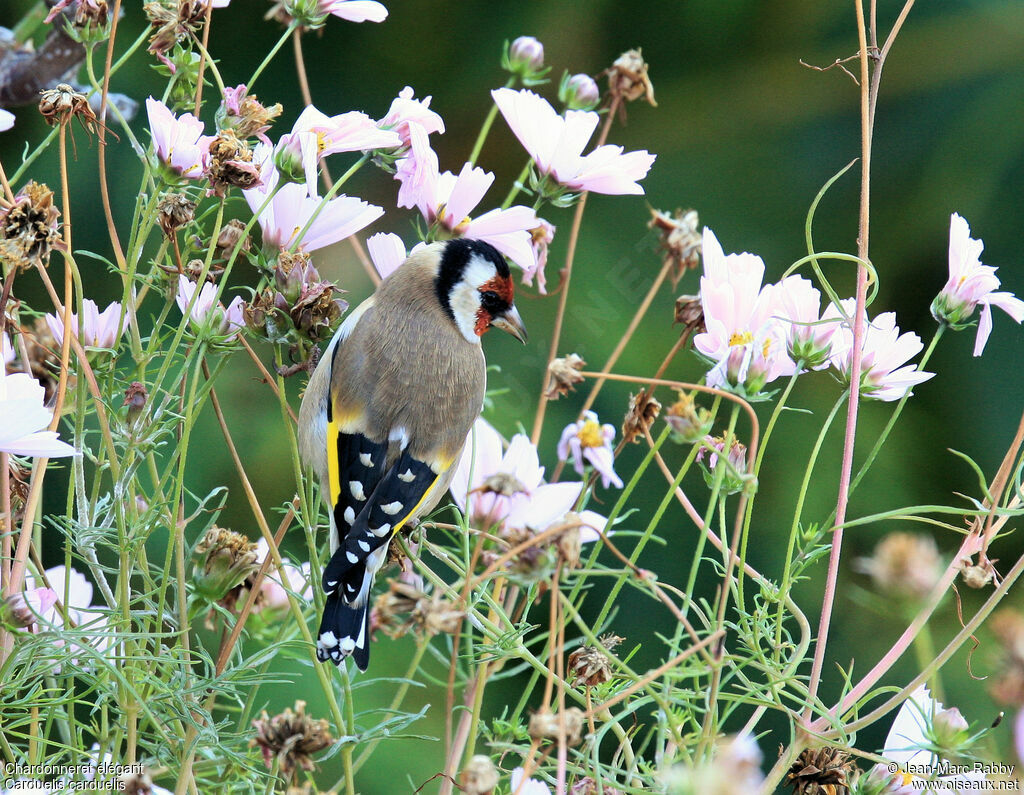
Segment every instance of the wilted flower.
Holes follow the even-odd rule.
[[[697,406],[692,395],[682,390],[678,390],[678,400],[666,410],[665,420],[672,430],[674,438],[681,443],[694,443],[708,435],[713,423],[713,417],[709,410]]]
[[[647,431],[657,418],[662,408],[661,404],[647,389],[642,389],[637,393],[630,396],[629,408],[626,414],[622,428],[624,442],[629,443],[638,442],[640,437]]]
[[[188,224],[193,220],[197,203],[184,194],[171,192],[164,195],[158,205],[158,222],[165,236],[170,239],[176,230]]]
[[[593,78],[585,74],[578,74],[570,75],[566,71],[560,84],[558,95],[559,100],[570,110],[577,110],[590,111],[597,107],[601,99],[600,90]]]
[[[962,557],[957,563],[964,584],[973,589],[978,589],[988,586],[997,580],[997,573],[992,559],[982,554],[976,564],[973,560],[973,556]]]
[[[285,184],[275,191],[279,180],[279,174],[268,161],[270,149],[261,145],[256,148],[255,160],[262,163],[262,184],[243,193],[253,213],[257,211],[272,193],[274,197],[258,218],[263,235],[264,246],[271,249],[286,250],[299,243],[305,251],[313,251],[344,239],[364,228],[383,214],[383,209],[356,198],[341,195],[329,200],[308,195],[307,186],[291,183]],[[326,202],[314,220],[313,214]],[[308,223],[309,227],[298,240]]]
[[[671,266],[670,275],[674,287],[686,271],[699,267],[702,241],[699,229],[699,217],[697,211],[692,209],[685,210],[677,209],[674,215],[651,208],[652,217],[648,224],[649,228],[659,230],[661,234],[660,247],[663,252],[663,266]]]
[[[182,313],[188,315],[191,323],[197,329],[208,328],[214,336],[223,337],[228,341],[234,338],[237,332],[244,324],[242,311],[244,303],[240,297],[235,297],[225,311],[220,303],[216,301],[217,287],[212,283],[204,282],[198,296],[192,304],[197,285],[184,276],[179,276],[176,301]]]
[[[122,308],[120,303],[112,302],[103,312],[99,312],[97,304],[90,299],[84,299],[82,316],[71,314],[71,330],[85,348],[113,349],[129,325],[129,318],[126,314],[121,324]],[[62,315],[46,314],[45,318],[57,345],[62,346],[64,327]]]
[[[266,766],[271,769],[276,758],[279,772],[288,780],[297,768],[310,772],[315,769],[311,755],[329,747],[333,741],[327,720],[310,718],[305,712],[305,701],[297,700],[294,710],[288,708],[271,718],[264,710],[259,719],[252,721],[257,735],[250,741],[250,746],[257,746],[261,749]]]
[[[611,651],[625,639],[613,634],[606,634],[599,639],[600,643],[599,647],[588,645],[583,646],[573,651],[567,659],[568,671],[569,675],[577,680],[582,686],[593,687],[602,684],[610,680],[612,676],[611,664],[607,652]]]
[[[676,299],[674,311],[674,323],[681,323],[684,327],[684,333],[697,334],[706,332],[702,302],[700,295],[682,295]]]
[[[644,61],[640,49],[632,49],[620,55],[606,72],[609,82],[609,91],[611,96],[620,98],[625,101],[632,101],[643,98],[652,106],[656,106],[653,86],[648,75],[648,64]]]
[[[996,292],[1001,283],[995,275],[997,268],[981,264],[980,258],[984,242],[970,237],[970,228],[966,220],[954,212],[951,217],[949,248],[949,280],[931,304],[931,312],[938,322],[948,324],[957,330],[965,328],[978,304],[982,307],[974,351],[974,356],[981,356],[992,329],[992,305],[1000,308],[1019,324],[1024,320],[1024,302],[1008,292]]]
[[[916,365],[902,365],[921,351],[924,346],[916,333],[908,332],[901,335],[896,324],[895,312],[881,313],[869,323],[865,312],[861,367],[861,396],[886,401],[900,400],[913,387],[933,377],[933,373],[919,371]],[[843,380],[848,382],[852,363],[853,333],[848,323],[844,322],[838,328],[833,339],[833,353],[831,362],[838,370]],[[855,310],[855,300],[847,299],[842,302],[843,313],[851,318]]]
[[[58,439],[57,431],[41,430],[50,424],[54,412],[44,406],[44,389],[36,380],[24,373],[6,374],[6,367],[0,367],[0,416],[4,417],[0,428],[0,452],[29,457],[62,457],[76,454],[74,448]]]
[[[532,269],[524,269],[523,278],[523,283],[532,287],[534,278],[536,275],[538,291],[543,295],[547,294],[545,270],[547,262],[549,246],[553,240],[556,227],[544,219],[537,217],[538,225],[529,231],[531,236],[531,243],[534,255],[535,265]]]
[[[721,487],[726,494],[737,493],[743,489],[747,481],[747,448],[734,437],[725,460],[729,463],[723,474]],[[698,452],[696,460],[702,464],[704,457],[710,453],[707,466],[704,470],[705,481],[709,487],[713,487],[719,456],[724,452],[725,444],[725,437],[713,437],[709,435],[704,438],[704,444]]]
[[[562,185],[572,190],[611,194],[644,194],[637,181],[646,176],[656,157],[644,150],[625,153],[621,146],[603,145],[583,157],[582,152],[597,126],[600,118],[596,112],[568,110],[563,118],[547,101],[531,91],[502,88],[492,91],[492,96],[513,132],[530,155],[542,175],[548,175]]]
[[[556,400],[559,396],[564,396],[574,389],[575,384],[583,382],[585,378],[579,373],[587,363],[581,357],[573,353],[565,357],[554,359],[548,367],[548,385],[545,391],[545,396],[551,400]]]
[[[51,588],[30,588],[7,597],[0,604],[0,622],[17,628],[32,628],[38,620],[50,612],[58,599],[58,594]]]
[[[228,129],[220,132],[210,143],[207,173],[214,195],[225,196],[229,187],[238,187],[244,190],[258,185],[260,180],[260,169],[258,164],[253,162],[253,152],[233,130]]]
[[[55,88],[42,90],[40,94],[41,98],[38,107],[39,111],[48,125],[53,126],[68,124],[73,117],[78,117],[84,128],[91,133],[95,133],[97,118],[85,94],[78,91],[66,83],[59,83]]]
[[[466,162],[458,176],[447,171],[438,175],[437,155],[428,147],[422,153],[422,163],[418,161],[412,170],[406,167],[408,158],[401,160],[396,175],[406,189],[400,192],[399,206],[419,208],[426,221],[449,234],[487,242],[528,272],[535,272],[537,265],[532,243],[531,230],[537,226],[538,220],[534,211],[526,206],[493,209],[475,218],[470,218],[469,214],[481,200],[495,179],[494,174]]]
[[[569,795],[625,795],[622,791],[603,782],[600,786],[597,781],[591,777],[587,776],[573,784],[569,791]]]
[[[870,575],[878,589],[887,595],[917,600],[926,598],[938,583],[945,568],[933,537],[903,532],[894,532],[883,538],[870,558],[859,559],[856,564],[859,570]]]
[[[245,536],[230,530],[214,526],[208,529],[193,551],[196,558],[193,581],[198,591],[210,600],[219,600],[257,570],[259,566],[259,559],[256,546]]]
[[[295,328],[303,335],[315,341],[329,336],[332,328],[348,305],[346,301],[336,296],[338,289],[333,283],[324,281],[304,283],[298,297],[288,310]]]
[[[551,795],[551,790],[546,784],[530,777],[525,776],[523,768],[517,767],[512,771],[510,779],[510,795]]]
[[[581,740],[586,717],[580,708],[570,707],[559,713],[543,711],[531,715],[528,726],[528,733],[533,740],[557,740],[563,732],[562,724],[564,723],[564,734],[566,743],[570,746],[576,746]]]
[[[265,133],[282,111],[282,105],[278,103],[268,107],[259,102],[255,95],[248,94],[245,84],[241,84],[233,88],[225,88],[223,102],[217,114],[218,126],[222,129],[231,129],[243,140],[255,137],[265,144],[270,146],[270,142]]]
[[[190,179],[199,179],[204,175],[209,158],[211,144],[215,137],[204,135],[204,124],[191,113],[186,113],[179,117],[175,117],[164,103],[149,97],[146,101],[149,123],[157,160],[173,174]]]
[[[396,132],[400,136],[403,147],[410,147],[412,131],[417,128],[425,135],[435,133],[444,133],[445,127],[442,118],[434,111],[429,108],[432,97],[428,96],[421,100],[414,99],[414,90],[406,85],[392,102],[387,114],[376,123],[380,128]]]
[[[64,250],[58,219],[60,212],[54,205],[52,191],[44,184],[28,181],[15,197],[13,206],[0,208],[0,257],[22,271],[39,265],[48,266],[51,249]]]
[[[462,792],[466,795],[490,795],[497,786],[499,779],[498,771],[490,758],[484,755],[475,755],[469,760],[460,777]]]
[[[964,789],[978,790],[978,782],[987,781],[985,775],[979,772],[969,772],[931,778],[908,772],[911,768],[939,770],[945,763],[944,754],[954,754],[964,749],[968,741],[966,724],[958,710],[946,710],[943,705],[932,698],[926,686],[920,685],[900,708],[887,735],[882,755],[896,765],[902,773],[903,784],[915,784],[913,792],[930,792],[959,791],[958,784],[965,784]],[[935,781],[936,787],[928,787],[926,781]],[[954,745],[945,745],[951,739]]]
[[[744,735],[717,742],[712,759],[694,766],[676,765],[663,776],[669,795],[749,795],[759,790],[764,780],[761,770],[762,754],[755,740],[748,735]]]
[[[704,274],[701,278],[701,300],[706,331],[693,337],[694,348],[716,363],[707,376],[707,386],[742,389],[747,395],[757,394],[767,384],[779,377],[792,374],[795,368],[786,353],[785,331],[775,317],[778,286],[772,285],[762,286],[764,264],[760,257],[747,253],[726,255],[713,232],[705,226],[702,245]]]
[[[611,484],[618,488],[622,487],[623,483],[614,470],[614,455],[612,444],[615,434],[614,426],[600,423],[595,412],[587,411],[582,420],[570,424],[564,428],[557,448],[559,459],[566,460],[572,455],[574,468],[580,476],[584,474],[584,461],[589,462],[600,475],[605,489]]]
[[[166,54],[178,42],[187,39],[199,29],[205,19],[208,3],[203,0],[177,0],[169,6],[159,1],[147,3],[142,7],[152,29],[148,51],[155,55],[174,72],[173,64],[168,60]]]
[[[143,384],[137,381],[132,381],[125,391],[125,396],[122,405],[128,407],[127,412],[127,421],[132,424],[142,413],[148,399],[148,392]]]
[[[786,775],[786,780],[793,789],[795,795],[816,795],[832,791],[836,792],[847,791],[858,768],[847,752],[834,747],[806,748],[792,764]]]

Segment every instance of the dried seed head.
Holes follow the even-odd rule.
[[[473,489],[471,493],[492,493],[507,497],[515,496],[513,495],[527,492],[527,487],[513,475],[509,473],[500,472],[489,476],[483,482],[477,489]]]
[[[697,406],[692,395],[678,389],[678,400],[666,410],[665,420],[672,430],[674,437],[678,442],[692,444],[705,437],[710,430],[713,422],[713,418],[708,410]]]
[[[652,229],[657,228],[661,231],[660,248],[663,252],[663,266],[670,266],[670,277],[675,287],[686,270],[699,268],[702,245],[702,237],[699,227],[699,219],[697,211],[692,209],[685,210],[677,209],[673,216],[651,208],[652,218],[648,225]]]
[[[216,242],[216,253],[219,258],[226,259],[230,258],[236,247],[239,247],[239,253],[247,253],[251,248],[251,240],[245,232],[245,224],[238,219],[231,219],[222,227]]]
[[[295,252],[282,251],[278,256],[274,271],[274,279],[277,290],[290,302],[298,301],[304,286],[321,282],[320,276],[313,265],[309,254],[302,250]]]
[[[212,265],[208,271],[203,260],[196,258],[187,262],[184,268],[183,273],[189,281],[196,283],[203,279],[208,282],[215,283],[216,279],[224,270],[223,266]],[[175,275],[174,269],[164,269]]]
[[[643,98],[652,106],[656,106],[653,86],[648,75],[648,65],[643,59],[641,49],[632,49],[622,54],[605,73],[608,77],[609,83],[609,93],[613,98],[617,97],[624,101],[628,102]]]
[[[665,778],[669,791],[675,795],[749,795],[760,790],[764,780],[760,768],[762,756],[757,744],[750,735],[733,737],[716,743],[712,758],[689,764],[679,764],[671,768]]]
[[[939,581],[945,568],[933,537],[903,532],[894,532],[883,538],[870,558],[860,559],[856,562],[857,569],[870,575],[879,591],[893,597],[918,600],[927,596]]]
[[[574,389],[574,385],[583,381],[584,377],[579,373],[587,363],[577,354],[573,353],[565,357],[553,360],[548,367],[548,385],[545,391],[545,395],[548,399],[553,400],[566,395]]]
[[[836,748],[825,747],[816,749],[805,749],[789,769],[786,779],[796,795],[844,795],[849,792],[849,785],[852,781],[857,769],[848,754]]]
[[[975,589],[980,589],[996,582],[997,574],[994,563],[998,561],[985,557],[980,557],[979,562],[975,564],[972,556],[960,560],[958,566],[964,583],[969,587]]]
[[[167,64],[166,53],[172,49],[177,42],[187,39],[198,30],[204,21],[209,0],[157,0],[143,5],[143,12],[149,21],[152,32],[148,50]]]
[[[77,91],[67,83],[60,83],[55,88],[42,90],[40,94],[39,111],[50,126],[68,124],[73,117],[78,117],[86,130],[90,133],[94,133],[98,122],[97,118],[91,107],[85,94]]]
[[[230,530],[214,526],[208,529],[195,548],[194,582],[198,591],[211,600],[220,600],[230,591],[238,586],[259,567],[259,558],[256,546],[245,536]]]
[[[344,299],[335,297],[336,293],[341,292],[335,285],[329,282],[304,283],[299,297],[288,310],[295,327],[299,332],[314,342],[329,336],[332,328],[348,304]]]
[[[568,745],[575,746],[581,741],[585,720],[583,711],[572,706],[561,713],[542,712],[534,713],[530,718],[528,728],[529,736],[535,740],[554,740],[558,739],[562,730],[561,725],[564,721],[565,740]]]
[[[230,186],[248,189],[260,184],[260,170],[257,164],[253,163],[253,153],[244,141],[231,129],[221,131],[210,144],[210,161],[207,174],[215,195],[224,196]]]
[[[489,757],[482,755],[475,755],[470,759],[461,775],[461,787],[464,795],[490,795],[497,786],[499,781],[499,775],[497,769]]]
[[[636,394],[630,396],[629,408],[626,414],[622,428],[624,443],[630,443],[638,442],[640,437],[646,433],[657,418],[663,405],[646,389],[642,389]]]
[[[311,755],[330,746],[333,740],[327,720],[311,718],[305,714],[305,701],[297,700],[294,710],[286,708],[283,712],[270,718],[264,710],[259,719],[252,721],[257,734],[250,742],[250,746],[260,746],[266,767],[271,768],[275,759],[278,763],[278,769],[287,778],[291,778],[297,768],[310,772],[315,770]]]
[[[567,525],[566,529],[555,537],[555,546],[558,551],[559,557],[569,569],[577,568],[580,560],[582,549],[582,543],[579,523],[580,519],[577,514],[570,512],[565,515],[563,522]]]
[[[39,264],[48,265],[51,249],[64,250],[58,219],[60,212],[54,205],[52,191],[44,184],[29,181],[17,194],[13,206],[0,209],[0,257],[21,270],[26,270]]]
[[[129,795],[153,795],[153,781],[149,774],[144,770],[137,772],[126,772],[119,775],[117,789]]]
[[[413,614],[413,619],[420,625],[427,636],[431,637],[438,634],[452,634],[456,631],[465,615],[465,611],[456,609],[451,602],[435,594],[433,598],[420,600]]]
[[[161,200],[158,206],[158,222],[166,238],[171,238],[176,230],[181,228],[193,220],[197,203],[189,199],[187,195],[180,193],[167,193]]]
[[[454,632],[465,615],[464,611],[456,609],[452,603],[436,594],[431,596],[410,584],[390,579],[389,590],[377,598],[371,617],[371,630],[379,629],[391,638],[398,638],[413,629],[429,637],[439,634],[450,634]]]
[[[600,788],[597,782],[592,778],[588,776],[574,783],[570,789],[570,795],[623,795],[623,792],[604,783]]]
[[[608,653],[624,639],[620,636],[609,634],[600,638],[600,646],[587,645],[576,650],[568,656],[568,664],[570,675],[575,677],[578,684],[588,687],[600,685],[610,680],[612,675]]]
[[[684,327],[684,333],[688,332],[692,335],[706,332],[702,302],[700,296],[684,295],[677,298],[675,305],[674,323],[681,323]]]

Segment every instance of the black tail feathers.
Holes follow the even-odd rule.
[[[339,665],[350,654],[361,672],[367,670],[369,659],[369,609],[368,600],[361,605],[355,606],[345,602],[339,592],[335,591],[327,596],[320,627],[317,644],[317,657],[322,662],[330,660]]]

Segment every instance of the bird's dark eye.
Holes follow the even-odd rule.
[[[481,307],[493,315],[499,313],[507,308],[505,301],[495,292],[490,290],[481,291]]]

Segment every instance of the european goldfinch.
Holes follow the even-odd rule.
[[[327,348],[309,382],[299,415],[299,447],[305,461],[318,475],[331,522],[331,556],[321,578],[326,600],[317,642],[318,660],[340,663],[351,654],[360,670],[367,669],[369,654],[369,599],[374,576],[385,561],[390,540],[406,525],[432,510],[447,490],[471,427],[483,407],[486,371],[480,336],[493,325],[526,342],[526,332],[513,300],[514,286],[507,263],[497,249],[481,241],[458,238],[426,246],[413,254],[346,318]]]

